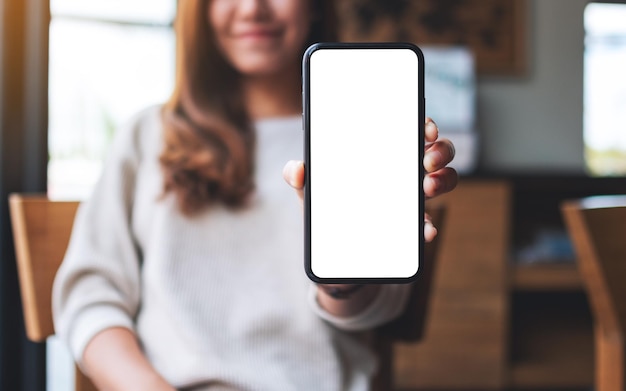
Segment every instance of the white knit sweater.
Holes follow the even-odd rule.
[[[302,213],[296,194],[282,179],[282,168],[289,159],[301,159],[303,139],[299,117],[257,121],[256,188],[250,208],[234,212],[218,205],[189,219],[180,214],[171,195],[162,198],[162,177],[158,161],[162,146],[162,129],[159,107],[153,107],[143,112],[118,132],[103,174],[90,199],[79,208],[69,249],[54,284],[53,305],[56,332],[69,346],[79,364],[85,347],[98,332],[110,327],[127,327],[135,332],[150,362],[173,386],[187,390],[365,390],[376,368],[375,356],[349,330],[367,329],[385,322],[400,314],[406,300],[407,288],[389,284],[363,313],[349,319],[333,317],[317,305],[314,285],[304,276]]]

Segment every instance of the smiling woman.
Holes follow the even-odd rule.
[[[309,43],[333,39],[325,25],[330,19],[320,17],[332,3],[328,0],[180,0],[176,16],[176,76],[172,93],[165,104],[142,110],[117,132],[101,176],[90,196],[78,209],[68,250],[54,280],[53,301],[54,329],[98,388],[110,390],[309,390],[366,391],[375,373],[377,356],[353,331],[374,329],[401,314],[409,289],[407,285],[368,286],[331,293],[308,281],[303,269],[302,189],[303,164],[285,164],[302,157],[300,57]],[[456,172],[447,166],[453,157],[453,149],[448,140],[439,140],[436,124],[426,121],[424,162],[414,162],[425,167],[424,194],[431,197],[450,191],[456,183]],[[126,72],[142,56],[139,52],[113,58]],[[146,86],[133,83],[117,87],[118,98]],[[150,70],[160,58],[150,59],[143,70]],[[155,84],[163,76],[151,75]]]
[[[273,74],[277,75],[286,68],[292,68],[292,64],[300,62],[300,46],[308,33],[308,29],[298,28],[303,25],[310,25],[312,17],[310,6],[307,1],[295,2],[283,2],[277,7],[270,8],[267,3],[261,3],[262,10],[260,18],[252,16],[253,8],[249,7],[249,16],[245,18],[234,18],[237,9],[234,2],[226,0],[217,0],[211,2],[209,9],[209,16],[215,31],[216,41],[228,60],[238,69],[242,72],[250,75]],[[258,18],[265,21],[259,24]]]

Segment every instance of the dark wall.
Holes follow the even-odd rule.
[[[8,209],[7,195],[12,192],[44,192],[46,188],[47,145],[47,68],[49,9],[48,0],[0,0],[0,257],[0,390],[45,390],[45,345],[29,343],[25,337]]]

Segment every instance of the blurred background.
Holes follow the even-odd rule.
[[[550,0],[338,0],[340,37],[346,41],[411,41],[423,48],[426,60],[427,114],[437,121],[444,136],[453,139],[458,151],[453,165],[462,175],[460,189],[441,201],[450,205],[426,340],[418,346],[398,347],[396,373],[401,389],[482,390],[519,389],[591,389],[593,382],[592,321],[570,244],[557,207],[562,200],[591,194],[626,193],[626,36],[626,1]],[[96,180],[115,131],[140,109],[165,101],[173,87],[175,42],[172,27],[177,0],[0,0],[0,197],[3,201],[0,208],[0,390],[68,390],[72,368],[62,347],[53,341],[48,348],[25,341],[6,198],[10,192],[44,192],[54,199],[85,199]]]

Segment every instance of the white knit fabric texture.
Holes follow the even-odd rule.
[[[96,334],[110,327],[125,327],[135,332],[150,362],[176,388],[188,390],[310,390],[349,391],[366,390],[376,367],[375,357],[349,330],[367,329],[388,321],[402,310],[406,296],[406,287],[388,286],[363,314],[347,319],[334,317],[322,310],[308,291],[313,284],[306,278],[303,265],[303,231],[302,210],[294,192],[282,179],[282,168],[288,160],[302,158],[303,138],[299,117],[261,120],[257,123],[256,188],[249,207],[235,211],[217,205],[189,219],[181,215],[172,196],[162,197],[162,176],[158,160],[162,147],[162,130],[159,107],[153,107],[141,113],[125,128],[119,130],[103,173],[90,199],[79,208],[68,252],[55,281],[53,296],[54,321],[57,333],[69,346],[79,364],[85,347]]]

